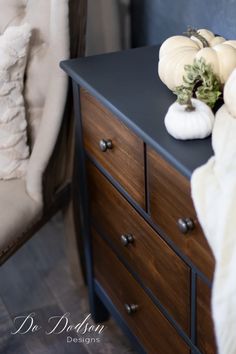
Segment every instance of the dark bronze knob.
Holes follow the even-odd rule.
[[[121,241],[124,246],[128,246],[127,245],[134,242],[134,237],[130,234],[124,234],[122,235],[121,236]]]
[[[101,141],[100,139],[99,145],[102,152],[108,151],[106,150],[108,149],[112,149],[112,142],[109,138],[108,140],[102,139]]]
[[[127,314],[131,315],[137,311],[138,307],[138,305],[136,304],[125,304],[125,309],[127,313]]]
[[[189,231],[193,230],[195,226],[194,223],[194,221],[190,218],[179,218],[177,223],[178,225],[179,230],[184,234],[185,234]]]

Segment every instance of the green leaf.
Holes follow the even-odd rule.
[[[192,65],[188,64],[184,66],[185,73],[186,73],[183,77],[183,84],[175,88],[174,92],[177,96],[177,100],[179,103],[184,105],[188,103],[191,98],[195,97],[204,102],[211,108],[213,108],[216,102],[222,94],[223,88],[218,77],[214,72],[210,64],[206,64],[205,59],[201,57],[200,59],[194,59],[193,63]]]

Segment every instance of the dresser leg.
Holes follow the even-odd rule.
[[[99,298],[95,293],[92,300],[91,312],[92,316],[92,317],[95,323],[97,323],[104,322],[108,320],[110,316],[110,314]]]

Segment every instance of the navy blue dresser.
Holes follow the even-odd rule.
[[[110,314],[114,317],[134,346],[140,353],[161,354],[187,354],[191,353],[216,354],[216,351],[210,307],[211,284],[214,268],[214,259],[200,226],[192,203],[189,180],[194,169],[204,163],[212,154],[210,138],[202,140],[188,141],[177,141],[167,134],[164,125],[164,117],[169,105],[176,99],[160,81],[157,75],[158,53],[159,47],[150,47],[62,62],[61,66],[72,79],[76,120],[76,158],[78,166],[78,180],[74,181],[79,188],[77,197],[80,205],[77,215],[80,220],[81,228],[78,238],[82,238],[85,253],[90,306],[93,317],[97,322],[106,320]]]

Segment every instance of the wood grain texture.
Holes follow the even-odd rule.
[[[84,145],[87,152],[99,162],[121,185],[140,206],[144,209],[145,207],[145,191],[144,168],[144,146],[143,142],[111,113],[94,98],[84,90],[81,90],[81,108],[83,125]],[[101,139],[112,139],[113,148],[104,152],[101,151],[99,147],[99,143]]]
[[[179,336],[175,330],[161,313],[155,306],[149,298],[127,270],[98,234],[93,229],[93,245],[94,253],[95,277],[108,294],[133,332],[139,339],[148,354],[189,354],[189,348]],[[138,305],[137,311],[129,316],[125,310],[124,304],[134,304]]]
[[[189,181],[169,164],[159,155],[150,148],[147,149],[148,168],[148,181],[149,187],[150,209],[151,216],[154,221],[174,242],[206,276],[210,279],[212,279],[214,268],[214,258],[206,239],[197,220],[191,197],[190,186]],[[177,220],[180,218],[187,218],[189,217],[195,222],[195,228],[186,234],[182,234],[179,230],[177,224]]]
[[[199,278],[197,278],[197,329],[196,327],[197,333],[197,345],[200,350],[203,354],[217,354],[216,341],[215,343],[214,327],[212,318],[211,313],[211,290],[205,282]]]
[[[87,163],[90,195],[90,201],[92,218],[96,224],[110,240],[119,254],[129,263],[131,267],[140,277],[144,283],[162,303],[173,317],[182,327],[189,334],[190,308],[190,270],[160,237],[142,218],[119,193],[101,173],[89,162]],[[122,234],[131,234],[134,238],[134,243],[124,247],[120,239]]]

